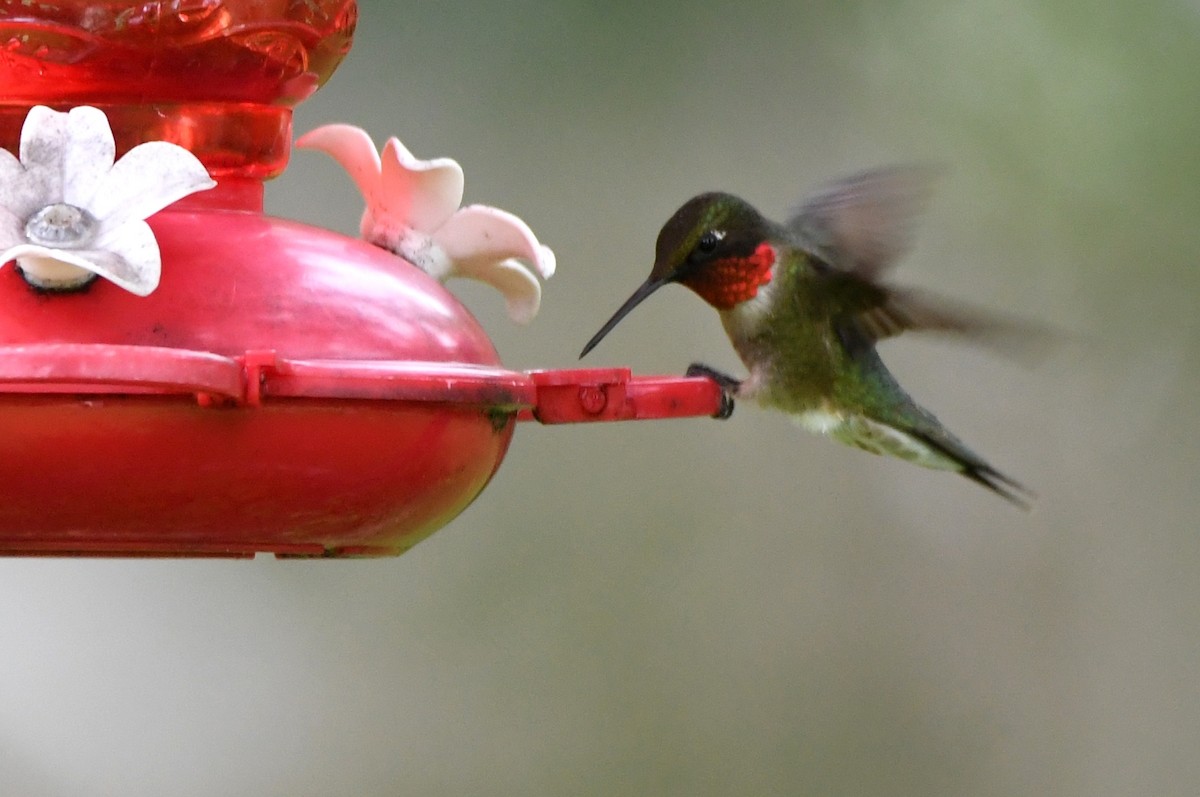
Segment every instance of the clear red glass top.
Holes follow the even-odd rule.
[[[196,153],[215,176],[271,177],[283,170],[291,145],[291,108],[325,83],[349,49],[358,16],[355,0],[71,0],[0,0],[0,146],[15,151],[24,117],[31,105],[42,104],[61,109],[82,104],[98,106],[109,115],[119,154],[146,140],[170,140]]]

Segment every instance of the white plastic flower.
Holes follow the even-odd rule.
[[[46,290],[72,290],[100,276],[141,297],[156,289],[161,275],[161,258],[156,239],[145,219],[182,197],[217,185],[197,158],[182,147],[163,141],[146,142],[133,148],[114,164],[115,144],[106,115],[96,107],[80,106],[61,113],[40,105],[31,109],[22,128],[18,157],[0,148],[0,265],[15,260],[28,283]]]
[[[542,291],[539,282],[525,263],[529,263],[544,279],[553,275],[556,263],[552,250],[540,244],[528,226],[519,217],[492,207],[473,205],[461,208],[464,180],[461,166],[451,159],[418,160],[394,137],[388,139],[380,155],[366,131],[350,125],[336,124],[317,128],[297,140],[297,146],[325,151],[347,170],[363,194],[366,205],[359,230],[365,240],[401,256],[441,281],[454,277],[472,278],[492,285],[504,295],[510,318],[525,324],[537,314]]]

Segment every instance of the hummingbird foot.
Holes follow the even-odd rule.
[[[685,372],[687,377],[703,376],[713,381],[721,388],[722,396],[720,408],[712,417],[723,420],[729,418],[733,413],[735,406],[734,396],[742,385],[740,380],[700,363],[692,363]]]

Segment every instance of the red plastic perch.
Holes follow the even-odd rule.
[[[544,424],[554,424],[712,416],[719,411],[722,397],[721,390],[713,381],[703,377],[635,376],[626,368],[533,371],[529,373],[536,387],[536,403],[534,407],[520,411],[519,420],[535,420]]]

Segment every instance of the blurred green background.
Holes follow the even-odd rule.
[[[162,795],[1195,795],[1200,788],[1200,464],[1198,274],[1200,243],[1200,7],[1192,3],[981,2],[651,3],[528,0],[503,4],[363,0],[355,49],[326,88],[297,111],[297,133],[336,120],[400,138],[420,157],[451,155],[465,167],[468,199],[517,212],[559,256],[540,316],[526,329],[509,324],[498,296],[475,284],[453,284],[513,368],[572,367],[580,347],[648,272],[658,227],[685,198],[705,189],[733,190],[777,218],[814,183],[874,164],[932,158],[952,167],[896,280],[1063,326],[1074,337],[1032,369],[968,348],[912,337],[885,344],[882,354],[910,391],[983,455],[1041,493],[1029,515],[961,479],[840,447],[746,404],[726,423],[701,420],[580,427],[522,426],[495,481],[458,520],[398,560],[333,562],[164,562],[0,560],[0,793]],[[637,309],[586,362],[678,374],[694,359],[740,372],[714,313],[685,289],[668,288]],[[270,212],[353,233],[361,206],[353,185],[331,160],[305,151],[267,191]]]

